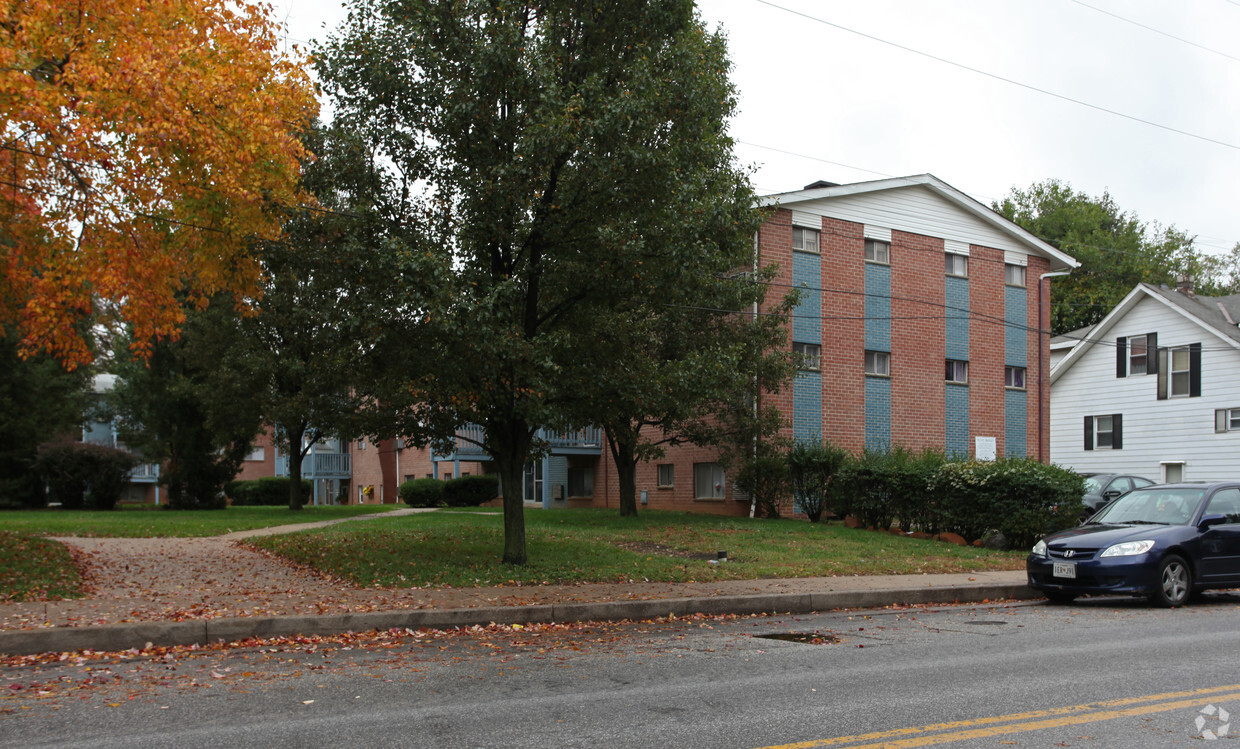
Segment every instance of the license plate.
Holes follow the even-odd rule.
[[[1076,579],[1076,567],[1075,563],[1055,562],[1053,565],[1053,577]]]

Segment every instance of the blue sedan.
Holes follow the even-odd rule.
[[[1029,585],[1053,601],[1066,602],[1084,594],[1120,594],[1145,596],[1159,606],[1181,606],[1192,594],[1208,588],[1240,587],[1240,482],[1167,484],[1136,489],[1108,505],[1079,527],[1052,534],[1037,543],[1026,561]]]

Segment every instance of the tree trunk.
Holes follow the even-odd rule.
[[[305,428],[299,428],[294,431],[290,431],[288,435],[290,488],[289,489],[289,510],[294,511],[299,511],[303,508],[304,502],[301,480],[304,455],[302,444],[305,432]]]
[[[633,430],[625,428],[606,428],[609,447],[616,466],[619,485],[619,504],[621,517],[636,517],[638,513],[636,490],[636,444],[637,434]]]
[[[504,550],[502,560],[505,564],[524,565],[527,561],[523,495],[523,479],[524,469],[529,457],[532,440],[530,427],[519,418],[485,424],[487,447],[498,466],[503,494],[504,524]]]

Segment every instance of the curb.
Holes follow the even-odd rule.
[[[739,595],[725,596],[446,609],[417,609],[349,614],[270,617],[247,617],[181,622],[150,622],[88,627],[64,627],[0,632],[0,654],[15,655],[84,650],[116,651],[153,646],[203,645],[247,639],[303,635],[326,635],[382,629],[451,628],[477,625],[543,622],[636,620],[670,616],[737,614],[799,614],[838,609],[860,609],[899,605],[963,603],[1043,597],[1024,584],[986,584],[885,590]]]

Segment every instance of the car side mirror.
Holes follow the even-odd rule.
[[[1198,527],[1203,530],[1216,525],[1225,524],[1228,522],[1228,516],[1223,514],[1207,514],[1202,516]]]

